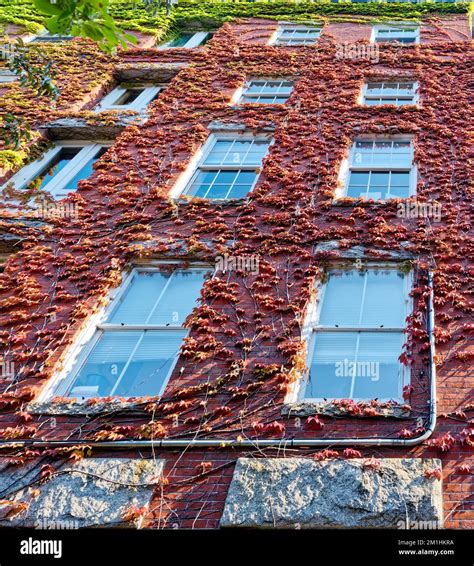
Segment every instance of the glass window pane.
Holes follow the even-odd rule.
[[[116,390],[114,395],[129,397],[151,396],[159,394],[173,364],[178,356],[182,341],[186,334],[186,330],[178,330],[174,331],[145,331],[139,345],[134,353],[128,366]]]
[[[389,181],[390,173],[389,171],[372,171],[370,179],[370,189],[380,190],[381,187],[387,189],[389,185]]]
[[[144,91],[144,88],[129,88],[123,93],[118,97],[116,101],[114,101],[113,105],[125,106],[130,104],[136,100]]]
[[[366,274],[367,281],[366,284],[365,296],[360,322],[361,325],[367,327],[403,327],[405,324],[405,289],[404,280],[405,276],[397,270],[387,270],[381,271],[369,270]]]
[[[364,275],[363,271],[349,270],[330,272],[328,281],[325,288],[319,323],[322,326],[357,326],[359,322],[364,285]]]
[[[310,377],[305,392],[305,398],[349,398],[352,380],[352,374],[345,371],[347,364],[355,359],[357,333],[329,332],[318,332],[315,337],[314,346],[310,368]]]
[[[360,333],[357,362],[355,366],[356,374],[354,381],[353,397],[357,399],[396,399],[401,397],[402,387],[403,366],[398,360],[403,348],[404,337],[402,333]]]
[[[109,324],[146,324],[149,316],[153,308],[164,289],[170,277],[170,273],[160,272],[138,272],[134,276],[132,281],[121,298],[117,306],[113,311],[107,321]]]
[[[185,45],[194,35],[194,33],[182,33],[177,37],[170,41],[168,44],[169,47],[181,47]]]
[[[158,304],[152,313],[147,323],[166,326],[181,326],[196,305],[204,282],[204,277],[210,270],[178,270],[174,271],[170,282],[159,300]]]
[[[233,144],[232,140],[217,140],[203,163],[208,164],[222,164],[226,157]]]
[[[70,390],[69,395],[75,397],[84,398],[110,395],[129,358],[140,338],[142,332],[121,332],[115,333],[110,332],[102,334],[80,370]]]
[[[61,190],[61,194],[73,191],[75,191],[79,182],[80,181],[88,178],[94,171],[93,166],[100,157],[106,152],[108,148],[101,148],[82,168]]]
[[[40,188],[43,189],[46,185],[50,181],[67,165],[71,162],[71,160],[84,148],[80,147],[74,148],[62,148],[59,153],[48,166],[48,167],[38,178],[37,176],[36,183],[40,178],[41,180]]]

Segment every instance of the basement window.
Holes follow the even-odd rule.
[[[364,85],[363,94],[363,104],[370,106],[375,106],[391,104],[396,106],[409,105],[415,105],[418,99],[417,92],[417,83],[412,81],[406,82],[393,82],[369,82]]]
[[[420,30],[418,26],[408,25],[401,25],[399,26],[374,26],[372,33],[372,42],[380,43],[393,42],[398,42],[408,44],[412,44],[419,43]]]
[[[304,45],[313,44],[320,36],[322,27],[316,26],[292,25],[283,25],[278,28],[274,43],[277,45]]]
[[[195,32],[183,33],[169,41],[161,46],[161,49],[174,48],[185,48],[190,49],[202,45],[208,41],[213,35],[211,32],[206,32],[203,31],[199,32]]]
[[[57,142],[55,146],[45,153],[43,157],[24,167],[9,180],[5,185],[12,183],[16,189],[25,189],[33,185],[38,189],[47,191],[56,199],[61,199],[77,189],[79,181],[87,178],[92,174],[94,163],[109,149],[106,144],[99,143],[77,142]]]
[[[283,104],[287,101],[291,94],[293,89],[293,84],[291,81],[283,80],[250,80],[244,88],[240,99],[240,103],[280,104]]]
[[[211,135],[199,155],[194,171],[181,194],[191,196],[215,200],[224,200],[244,198],[252,191],[258,179],[262,160],[266,156],[271,141],[265,136],[254,136],[243,134],[223,134]]]
[[[161,85],[147,86],[134,86],[120,85],[112,90],[109,94],[104,97],[94,111],[99,112],[106,110],[126,110],[141,111],[146,109],[147,105],[155,99],[163,88]]]
[[[302,400],[319,401],[337,399],[351,399],[359,401],[373,399],[403,401],[402,390],[409,380],[409,373],[399,360],[405,340],[404,336],[405,320],[412,308],[409,293],[412,287],[412,275],[399,270],[396,264],[377,266],[369,264],[366,269],[330,269],[326,283],[322,285],[305,331],[305,336],[308,342],[308,374],[301,391]]]
[[[413,163],[413,147],[409,137],[394,138],[358,139],[352,146],[348,159],[342,166],[340,180],[344,187],[337,197],[346,197],[379,200],[383,201],[395,198],[406,198],[415,194],[416,184],[416,169]]]
[[[64,396],[79,399],[114,396],[123,397],[135,397],[161,395],[176,363],[183,340],[188,334],[188,330],[184,325],[186,319],[196,305],[205,277],[211,272],[211,268],[191,267],[187,269],[174,269],[170,271],[161,271],[156,268],[135,268],[122,286],[117,291],[108,308],[101,315],[78,346],[75,362],[63,379],[59,380],[52,392],[53,396]]]

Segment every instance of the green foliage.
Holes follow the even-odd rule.
[[[7,169],[16,168],[22,166],[24,162],[26,154],[23,150],[19,151],[11,150],[9,149],[0,151],[0,169]]]
[[[68,34],[90,38],[95,41],[104,52],[112,53],[120,45],[126,48],[127,42],[134,43],[138,42],[135,37],[124,32],[115,22],[113,18],[109,13],[109,0],[33,0],[35,8],[49,17],[45,22],[48,31],[54,34]]]
[[[5,143],[5,147],[10,150],[17,151],[21,146],[23,141],[29,141],[32,135],[30,127],[24,120],[9,113],[7,113],[3,118],[3,123],[0,130],[0,135]]]
[[[258,0],[254,2],[247,0],[180,0],[178,4],[170,5],[170,0],[55,0],[0,0],[0,23],[9,23],[25,26],[29,31],[38,32],[43,22],[52,33],[66,33],[94,39],[105,50],[109,52],[125,42],[135,40],[121,30],[130,30],[154,35],[161,39],[175,34],[190,25],[204,29],[209,29],[236,18],[254,17],[281,20],[301,21],[322,19],[336,21],[360,21],[364,18],[369,18],[371,22],[391,20],[420,20],[433,15],[464,13],[472,12],[472,3],[467,2],[449,3],[437,3],[430,1],[415,3],[374,2],[362,3],[319,1],[275,0]]]
[[[20,38],[14,47],[13,54],[8,61],[8,66],[12,72],[18,75],[21,85],[29,87],[36,92],[36,94],[50,97],[54,99],[59,97],[60,93],[59,89],[54,85],[54,74],[53,63],[37,48],[32,47],[28,49]]]

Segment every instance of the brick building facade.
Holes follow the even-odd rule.
[[[34,126],[26,157],[5,148],[0,244],[5,263],[0,279],[2,378],[1,404],[3,524],[73,521],[76,526],[134,523],[151,528],[217,528],[221,526],[393,527],[404,521],[428,521],[458,529],[472,528],[473,418],[470,286],[472,282],[471,200],[472,196],[472,112],[469,80],[472,59],[467,5],[387,5],[385,17],[377,17],[364,5],[349,5],[328,15],[317,5],[253,9],[244,3],[227,6],[232,20],[223,24],[222,13],[182,24],[180,37],[157,48],[153,34],[138,30],[139,45],[109,57],[85,39],[38,43],[55,65],[60,96],[55,103],[12,81],[0,85],[0,107]],[[32,39],[15,21],[5,33]],[[57,494],[80,493],[72,506]],[[116,489],[96,478],[110,473]],[[99,512],[87,497],[104,505]]]

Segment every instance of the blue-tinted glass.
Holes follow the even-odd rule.
[[[180,47],[185,45],[194,35],[194,33],[183,33],[169,42],[168,46],[171,47]]]
[[[63,148],[59,153],[45,172],[40,176],[42,179],[40,186],[42,190],[65,166],[69,164],[72,159],[77,155],[82,148],[80,147],[78,148]]]
[[[186,334],[186,330],[176,330],[172,331],[146,331],[132,357],[114,395],[128,397],[152,396],[160,393],[164,382],[178,354],[183,339]]]
[[[73,191],[77,189],[77,186],[80,180],[87,179],[93,172],[93,166],[96,161],[107,151],[107,148],[102,148],[96,155],[95,157],[91,158],[83,168],[74,176],[72,180],[68,182],[64,188],[64,191]]]

